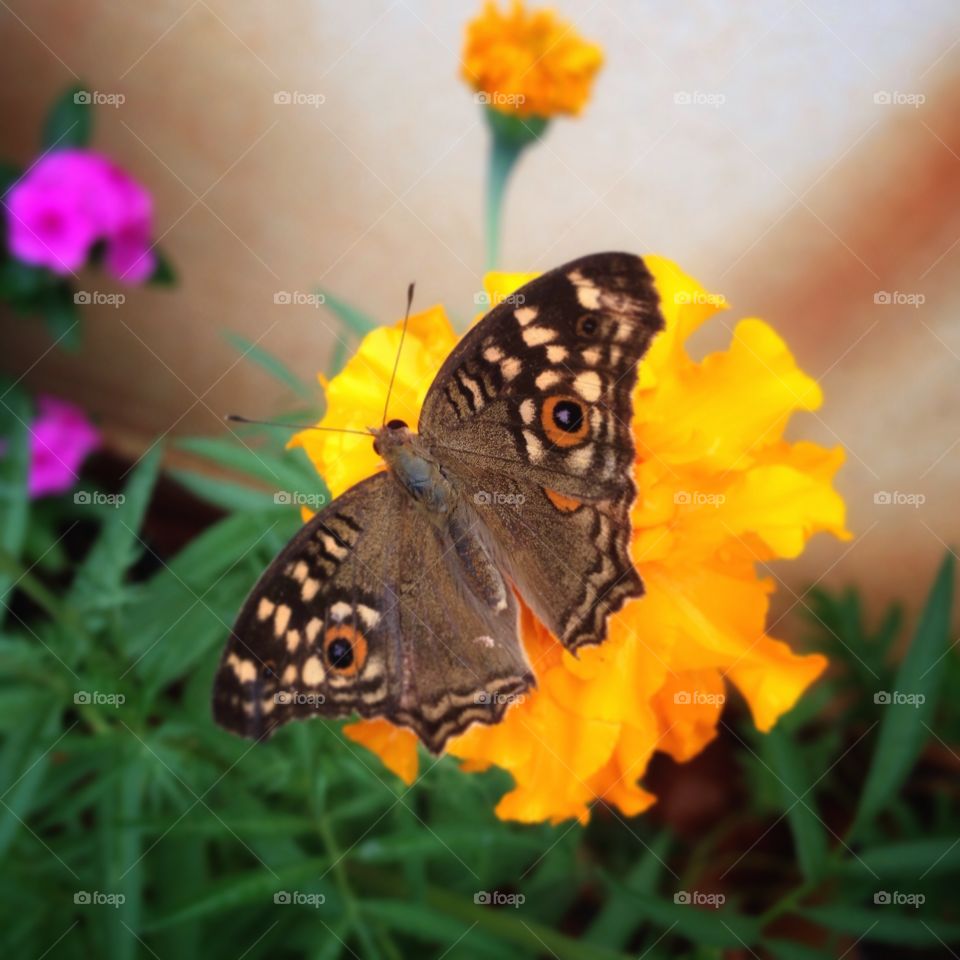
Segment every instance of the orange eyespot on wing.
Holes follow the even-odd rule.
[[[541,425],[549,441],[556,446],[564,448],[573,446],[581,442],[589,433],[589,421],[584,403],[575,397],[567,395],[555,395],[547,398],[541,407]]]
[[[359,673],[367,659],[368,647],[367,641],[361,632],[349,624],[339,624],[329,628],[326,632],[323,647],[325,660],[331,670],[340,676],[351,677]]]
[[[582,506],[582,502],[574,498],[566,496],[548,488],[543,488],[544,493],[554,506],[561,512],[572,512]]]

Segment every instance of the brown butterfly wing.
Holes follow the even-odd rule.
[[[664,323],[653,278],[640,257],[612,252],[585,257],[550,272],[524,286],[471,329],[445,363],[428,393],[420,421],[420,431],[460,486],[465,500],[474,503],[498,550],[500,561],[537,615],[570,649],[604,640],[607,617],[643,588],[629,555],[630,511],[636,492],[632,474],[635,454],[631,425],[638,364]]]

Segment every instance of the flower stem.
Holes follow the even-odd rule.
[[[499,261],[503,203],[508,180],[515,165],[526,146],[540,138],[547,125],[546,119],[537,117],[521,118],[503,113],[493,108],[486,108],[486,117],[491,133],[486,202],[486,267],[488,271],[497,269]]]
[[[491,142],[487,187],[486,216],[486,269],[490,271],[498,269],[503,203],[507,183],[510,174],[523,148],[494,135]]]

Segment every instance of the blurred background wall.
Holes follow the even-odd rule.
[[[947,541],[960,539],[960,514],[953,505],[960,474],[960,277],[960,7],[952,0],[834,4],[824,0],[666,3],[562,0],[559,11],[606,49],[607,62],[582,119],[554,122],[544,143],[524,156],[508,197],[502,263],[511,270],[545,269],[583,253],[615,247],[670,256],[734,305],[722,322],[757,313],[773,322],[826,391],[823,410],[797,419],[793,432],[849,450],[839,483],[850,504],[851,545],[816,539],[801,562],[789,565],[783,608],[811,581],[860,583],[868,597],[912,596],[928,581]],[[401,315],[406,284],[415,278],[420,306],[442,300],[456,317],[470,316],[483,269],[482,194],[487,139],[480,110],[458,77],[462,30],[478,4],[435,0],[257,3],[246,0],[156,0],[150,4],[9,0],[0,6],[0,91],[4,153],[25,164],[37,150],[40,117],[70,82],[125,98],[121,106],[97,108],[94,146],[110,153],[154,192],[161,245],[179,270],[175,291],[133,290],[122,307],[86,308],[84,351],[72,356],[52,347],[39,326],[4,315],[2,364],[34,387],[74,398],[100,418],[114,447],[135,455],[157,436],[220,432],[226,410],[269,417],[289,399],[222,338],[231,329],[258,342],[308,378],[327,364],[338,328],[324,309],[274,303],[278,291],[309,293],[321,284],[385,322]],[[881,490],[924,495],[922,507],[873,502]],[[923,296],[921,306],[875,302],[895,293]],[[276,103],[282,92],[303,94],[309,103]],[[99,273],[90,288],[108,288]]]

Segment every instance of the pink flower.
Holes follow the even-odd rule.
[[[146,190],[105,156],[82,148],[53,151],[38,160],[10,190],[7,197],[10,249],[19,260],[64,274],[74,272],[85,264],[95,243],[105,241],[105,265],[120,281],[137,284],[149,278],[157,263],[150,246],[152,219],[152,199]]]
[[[100,434],[80,408],[64,400],[51,396],[39,396],[38,401],[38,413],[30,429],[30,463],[28,489],[32,498],[65,492],[75,485],[81,464],[100,443]]]

